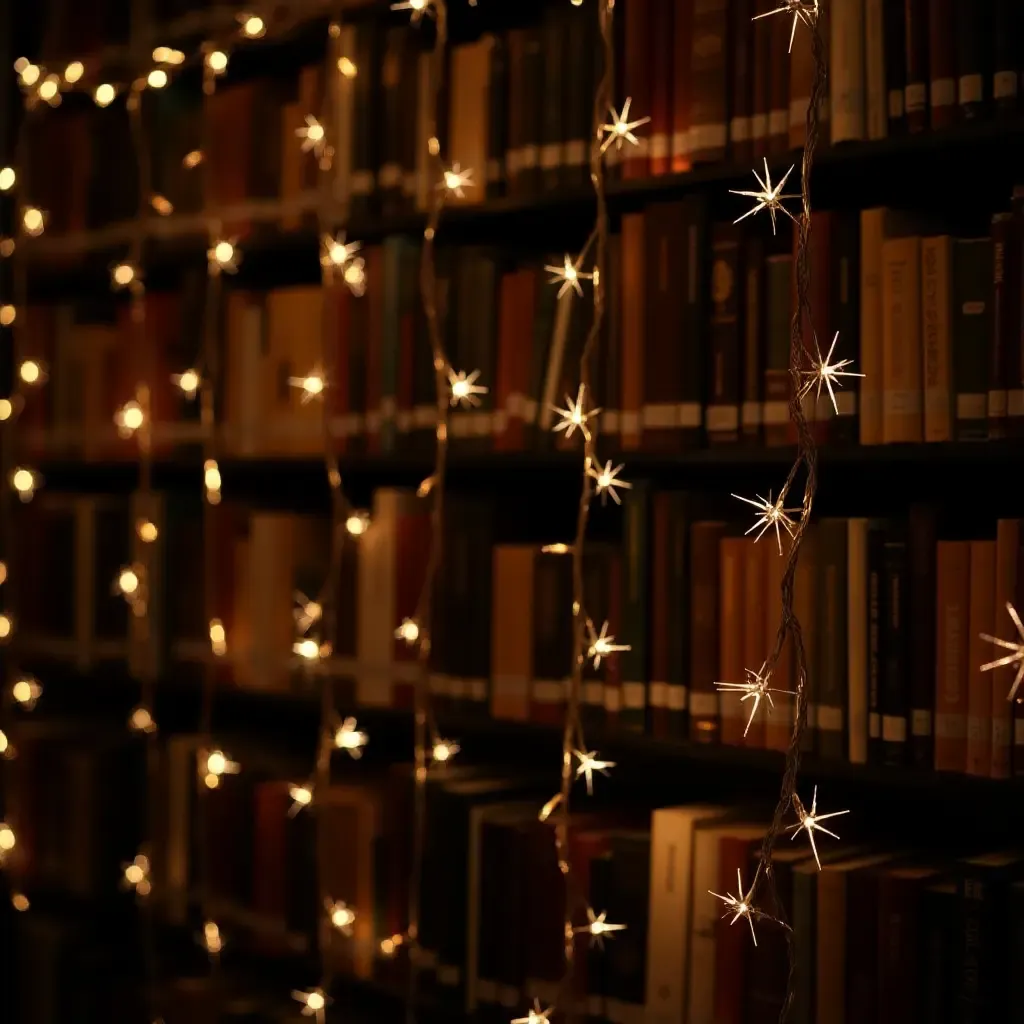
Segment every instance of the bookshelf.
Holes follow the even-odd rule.
[[[287,991],[317,985],[321,956],[332,960],[331,1020],[407,1020],[407,960],[383,949],[405,910],[407,767],[413,742],[409,657],[392,642],[395,625],[411,612],[426,516],[411,494],[430,471],[430,369],[413,290],[429,185],[398,141],[420,131],[420,113],[403,109],[425,42],[387,2],[304,0],[283,13],[295,31],[239,49],[212,102],[189,71],[147,113],[177,126],[152,155],[176,212],[133,219],[134,185],[99,143],[79,166],[38,176],[58,225],[16,249],[27,275],[26,348],[0,328],[4,388],[23,357],[42,358],[51,380],[19,417],[18,448],[45,481],[32,504],[13,509],[14,560],[27,580],[18,655],[45,687],[36,709],[4,711],[22,739],[7,803],[27,821],[29,915],[8,909],[14,883],[3,874],[0,945],[24,943],[35,972],[21,985],[8,964],[2,984],[22,993],[16,1024],[55,1024],[68,1007],[25,999],[96,936],[95,985],[74,975],[108,1024],[137,1019],[144,941],[156,944],[166,1024],[274,1024],[299,1018]],[[922,80],[914,49],[882,41],[890,90],[980,75],[985,103],[926,106],[923,124],[883,113],[882,137],[832,141],[840,88],[868,88],[834,53],[833,104],[812,180],[816,323],[820,341],[841,327],[845,356],[877,363],[870,385],[849,387],[839,411],[811,403],[820,446],[815,532],[795,585],[806,617],[815,710],[798,790],[848,810],[818,889],[793,859],[779,858],[803,952],[794,1024],[814,1024],[813,986],[849,1019],[953,1024],[1014,1019],[1024,1001],[1005,961],[1023,951],[1024,869],[964,859],[1020,845],[1012,810],[1024,787],[1024,717],[1000,696],[1013,673],[981,677],[977,629],[1013,636],[995,598],[1024,596],[1024,507],[1017,492],[1024,428],[1020,345],[1024,204],[1012,199],[1024,165],[1024,55],[950,22],[924,41],[935,76]],[[750,0],[705,2],[725,60],[698,82],[657,32],[695,0],[617,0],[618,91],[651,111],[658,144],[609,162],[610,314],[598,375],[602,457],[627,466],[624,507],[596,502],[588,534],[587,597],[633,649],[584,678],[588,741],[617,766],[580,815],[589,899],[630,922],[576,982],[591,1024],[708,1024],[695,1007],[714,1000],[723,1024],[776,1020],[786,947],[769,928],[757,958],[707,915],[679,940],[712,948],[669,969],[703,999],[655,1019],[656,934],[653,811],[701,802],[730,810],[719,847],[687,832],[718,892],[755,853],[748,835],[777,798],[790,705],[780,694],[769,727],[741,737],[745,709],[712,691],[711,680],[739,673],[772,627],[771,534],[753,551],[734,492],[768,493],[793,461],[792,437],[765,413],[787,371],[768,351],[788,344],[792,228],[734,221],[762,158],[776,180],[799,156],[801,68],[771,36],[768,56],[732,54]],[[570,28],[599,1],[453,2],[451,72],[472,78],[468,138],[445,137],[502,169],[441,219],[439,263],[448,298],[444,336],[461,363],[483,366],[490,391],[481,411],[453,416],[446,546],[453,562],[432,667],[438,731],[462,748],[428,806],[453,832],[427,831],[429,878],[474,925],[449,928],[441,898],[427,894],[428,977],[411,1008],[420,1023],[503,1024],[553,988],[559,894],[538,854],[534,811],[556,787],[567,643],[565,566],[538,548],[571,539],[579,490],[579,450],[551,441],[538,414],[572,384],[582,334],[578,316],[560,328],[543,266],[577,249],[593,222],[594,198],[574,154],[586,132],[592,70]],[[330,313],[320,292],[318,193],[288,121],[317,90],[327,18],[338,12],[361,64],[348,109],[351,157],[332,181],[332,226],[364,244],[370,288]],[[321,318],[336,314],[340,382],[328,387],[330,437],[348,497],[373,513],[373,534],[337,569],[342,600],[330,656],[313,672],[292,657],[292,592],[320,586],[330,505],[318,415],[280,382],[314,359]],[[911,354],[921,380],[900,381],[883,365],[907,340],[877,309],[869,323],[862,286],[869,225],[888,243],[948,245],[950,267],[934,286],[950,322]],[[161,598],[154,638],[142,637],[109,588],[126,563],[140,475],[136,446],[115,439],[111,417],[143,373],[157,395],[151,484],[159,496]],[[215,433],[168,383],[194,357],[211,220],[238,227],[243,262],[226,283]],[[282,786],[310,778],[330,675],[336,716],[356,715],[372,739],[358,762],[335,752],[328,778],[340,805],[324,815],[338,842],[324,853],[309,815],[286,819]],[[238,25],[236,7],[153,0],[163,28],[101,41],[97,62],[123,68],[150,46],[226,38]],[[201,825],[188,796],[204,715],[203,670],[214,665],[211,736],[244,767],[216,793],[222,821]],[[108,296],[110,269],[141,238],[153,360],[133,352],[124,301]],[[157,843],[185,833],[188,849],[156,855],[153,930],[117,883],[153,817]],[[140,696],[137,663],[155,664],[161,764],[144,793],[141,748],[123,729]],[[349,944],[326,938],[309,884],[331,875],[373,929]],[[218,149],[215,196],[180,178],[180,152],[208,116],[234,137]],[[906,396],[947,416],[928,442],[928,418],[867,441],[864,406],[900,405]],[[949,0],[828,0],[843,15],[874,9],[917,31],[919,15],[954,18]],[[1012,274],[970,293],[963,239],[1002,247]],[[207,655],[199,580],[213,559],[229,655]],[[672,155],[675,108],[716,122],[682,126],[726,139],[707,160]],[[849,1000],[837,990],[820,902],[840,891],[847,916],[841,947]],[[217,914],[229,943],[215,973],[195,944],[200,905]],[[225,502],[199,526],[204,446],[217,449]],[[957,927],[976,912],[984,933],[984,993],[961,984],[974,953]],[[69,94],[53,118],[70,132],[103,127],[86,95]],[[981,303],[991,319],[976,353],[954,309]],[[782,110],[785,127],[753,138],[729,123]],[[547,121],[529,76],[555,87],[563,114]],[[28,14],[15,12],[10,37],[37,54]],[[975,882],[1000,893],[999,911],[970,904]],[[920,285],[913,333],[935,332]],[[76,804],[121,823],[108,840]],[[997,73],[1015,75],[1014,97],[993,98]],[[70,152],[53,134],[38,139],[38,154]],[[0,198],[0,234],[10,234],[14,206]],[[871,732],[869,714],[896,721],[892,735]],[[221,861],[205,893],[196,864]],[[130,778],[123,808],[109,803],[118,780]],[[870,581],[909,604],[870,599]],[[4,112],[21,106],[4,71]],[[494,784],[496,813],[471,788]],[[1012,17],[1013,0],[992,0],[991,13]],[[715,622],[699,624],[693,607],[705,600]],[[743,407],[758,407],[745,436]]]

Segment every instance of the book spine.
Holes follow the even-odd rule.
[[[988,432],[988,395],[990,358],[993,336],[992,315],[993,248],[991,238],[957,239],[954,244],[953,275],[954,316],[953,323],[953,377],[956,388],[956,436],[958,440],[985,440]]]

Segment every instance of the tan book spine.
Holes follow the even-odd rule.
[[[532,657],[532,626],[534,579],[534,549],[524,545],[497,545],[493,553],[493,581],[491,659],[491,714],[493,718],[526,722],[529,717],[529,691],[533,674]]]
[[[865,374],[860,383],[860,444],[865,445],[881,444],[883,439],[882,428],[882,373],[883,369],[882,346],[882,297],[881,276],[884,209],[878,208],[861,211],[860,352],[860,371]]]
[[[1021,539],[1021,519],[1001,519],[997,524],[995,567],[994,628],[991,635],[1013,637],[1015,630],[1007,609],[1007,603],[1015,600],[1018,581],[1018,557]],[[1016,673],[1016,666],[1004,666],[989,673],[991,688],[992,712],[992,738],[991,777],[1006,778],[1010,776],[1013,717],[1013,703],[1008,698]],[[989,661],[999,657],[999,653],[989,653],[984,660]]]
[[[866,122],[867,136],[871,141],[887,137],[888,119],[888,99],[885,72],[884,21],[884,0],[865,0],[865,43],[864,47],[865,61]]]
[[[916,237],[885,239],[882,245],[883,364],[882,383],[882,443],[920,443],[923,439],[922,394],[920,239]]]
[[[924,366],[924,441],[929,442],[945,442],[953,439],[952,392],[952,339],[951,270],[952,240],[948,235],[921,239],[921,257],[922,319]]]
[[[641,446],[641,416],[644,394],[645,271],[644,264],[645,241],[643,214],[628,214],[622,217],[622,314],[621,421],[621,442],[623,450],[635,450]]]
[[[748,537],[743,550],[742,618],[743,622],[743,666],[757,670],[768,656],[768,646],[764,610],[765,580],[770,549],[765,544],[758,544]],[[765,719],[759,715],[751,723],[743,742],[744,747],[763,748],[765,744]]]
[[[848,685],[848,760],[853,764],[866,764],[868,757],[868,721],[869,707],[868,684],[868,607],[867,536],[868,520],[864,518],[851,518],[848,523],[847,544],[847,663]]]
[[[936,662],[935,729],[935,769],[941,771],[965,771],[967,762],[968,659],[969,627],[968,613],[970,582],[970,544],[965,541],[939,541],[937,547]]]
[[[745,679],[745,667],[755,670],[761,665],[744,666],[744,622],[743,618],[744,550],[749,545],[746,537],[723,537],[719,547],[719,563],[720,587],[718,680],[723,682],[742,683]],[[750,701],[742,701],[743,693],[724,690],[720,693],[721,743],[737,745],[743,742],[744,729],[749,713]]]
[[[992,647],[980,637],[982,633],[991,635],[994,629],[995,565],[996,544],[992,541],[970,541],[969,626],[968,665],[967,774],[986,776],[990,774],[992,750],[992,682],[988,674],[980,670],[990,653]]]
[[[773,649],[782,614],[781,586],[788,546],[784,541],[782,556],[766,536],[759,543],[769,548],[764,556],[766,561],[765,582],[766,588],[764,601],[766,656]],[[777,691],[773,696],[774,708],[767,709],[765,733],[765,746],[769,749],[786,751],[790,740],[795,706],[794,697]],[[796,691],[793,669],[791,639],[787,637],[772,677],[772,686],[779,691]]]

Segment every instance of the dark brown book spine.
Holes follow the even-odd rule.
[[[691,58],[691,125],[692,159],[694,163],[723,161],[726,155],[728,128],[728,85],[729,81],[728,14],[726,0],[694,0],[694,13]]]
[[[1005,314],[1011,308],[1015,310],[1014,318],[1007,324],[1006,359],[1005,363],[1007,394],[1007,432],[1010,437],[1024,437],[1024,186],[1015,186],[1011,205],[1014,216],[1012,235],[1012,246],[1008,252],[1004,269],[1008,284],[1006,290],[1007,303],[1002,307]]]
[[[788,19],[773,17],[763,20],[771,25],[770,80],[768,142],[769,155],[785,155],[789,150],[790,74],[790,63],[789,42],[791,28]]]
[[[679,417],[683,446],[689,448],[700,446],[703,440],[703,410],[705,371],[708,284],[709,216],[706,197],[692,196],[683,201],[685,216],[685,260],[684,295],[685,301],[682,337],[682,387]]]
[[[650,62],[652,49],[651,40],[651,0],[645,0],[641,3],[632,2],[626,6],[624,31],[625,43],[625,63],[623,84],[626,96],[631,99],[630,116],[634,119],[651,116],[652,87]],[[637,135],[638,145],[613,146],[608,150],[616,149],[615,163],[621,163],[623,181],[647,178],[650,174],[650,137],[645,124],[645,130]]]
[[[752,34],[750,43],[753,56],[752,60],[753,66],[751,88],[751,147],[752,157],[756,163],[767,155],[769,150],[769,123],[772,88],[772,29],[768,19],[762,19],[752,23]]]
[[[790,343],[792,257],[788,255],[772,255],[766,261],[766,299],[767,307],[766,348],[764,368],[764,389],[763,418],[765,444],[771,446],[785,445],[788,441],[790,380],[788,371]]]
[[[719,698],[713,683],[718,679],[719,631],[719,546],[727,528],[720,522],[697,522],[692,525],[690,539],[692,574],[691,578],[690,625],[691,642],[689,707],[690,713],[690,740],[701,743],[717,743],[720,729]]]
[[[652,271],[646,278],[646,324],[642,421],[644,447],[659,450],[679,448],[681,439],[679,413],[683,398],[685,294],[678,284],[685,279],[686,257],[686,222],[683,202],[653,205],[645,212],[646,265]]]
[[[705,414],[705,425],[709,441],[716,443],[736,442],[739,437],[741,328],[740,317],[740,290],[743,284],[741,258],[741,232],[734,224],[716,224],[712,229],[711,308],[711,355],[709,399]]]
[[[992,299],[993,303],[991,319],[993,329],[987,409],[988,419],[988,437],[993,438],[1005,437],[1008,433],[1008,396],[1011,378],[1009,372],[1010,354],[1020,317],[1019,292],[1010,284],[1016,277],[1013,264],[1016,253],[1015,221],[1012,213],[996,213],[992,219],[993,285]]]
[[[884,35],[885,75],[888,104],[888,134],[893,135],[903,134],[906,130],[906,117],[905,88],[907,80],[906,37],[906,21],[904,13],[904,0],[884,0]]]
[[[956,3],[955,8],[955,24],[958,88],[958,102],[962,116],[968,120],[977,118],[984,112],[988,98],[986,91],[992,52],[990,4],[982,3]]]
[[[996,108],[1002,116],[1013,115],[1018,109],[1020,86],[1020,70],[1022,66],[1021,23],[1021,6],[1017,0],[994,0],[992,37],[994,41],[994,54],[991,95]]]
[[[539,153],[541,186],[545,192],[556,191],[563,185],[564,143],[566,136],[566,107],[567,75],[563,73],[566,63],[568,44],[567,36],[568,20],[564,11],[550,8],[545,11],[541,32],[543,67],[544,71],[541,113],[541,132]]]
[[[673,37],[672,76],[673,84],[672,107],[671,169],[675,173],[685,172],[691,168],[691,122],[692,90],[691,76],[692,50],[692,28],[694,9],[694,0],[678,0],[674,14]]]
[[[651,0],[651,15],[650,38],[651,50],[649,67],[650,83],[650,114],[649,137],[650,175],[661,175],[669,173],[672,168],[672,145],[673,117],[672,106],[674,87],[673,72],[674,22],[677,0]]]
[[[934,728],[936,661],[936,612],[937,570],[936,561],[937,525],[934,510],[926,506],[912,506],[909,516],[909,585],[908,606],[909,618],[910,726],[910,763],[923,770],[930,770],[934,764]]]
[[[928,67],[929,45],[928,22],[928,0],[905,0],[906,81],[904,94],[907,125],[910,132],[915,133],[925,130],[928,126],[928,97],[929,75]]]
[[[755,59],[754,48],[754,25],[752,18],[755,11],[754,0],[733,0],[729,10],[731,22],[732,102],[731,117],[729,127],[729,150],[731,159],[742,164],[748,164],[754,155],[754,142],[752,128]]]
[[[954,0],[928,0],[929,62],[930,85],[929,92],[931,127],[935,129],[948,127],[956,121],[957,94],[956,42],[954,30]]]
[[[744,246],[743,265],[742,322],[743,338],[742,373],[741,435],[744,440],[753,443],[760,441],[762,434],[765,336],[766,322],[764,246],[760,239],[747,239]]]

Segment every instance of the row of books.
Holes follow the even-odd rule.
[[[146,517],[159,527],[156,543],[131,538],[139,507],[107,498],[43,499],[23,529],[47,567],[21,573],[22,644],[36,662],[54,656],[84,665],[126,661],[132,672],[169,676],[195,675],[212,659],[224,684],[280,692],[305,686],[310,670],[338,675],[343,705],[411,708],[416,680],[416,651],[395,635],[398,625],[415,614],[430,547],[426,504],[409,491],[377,490],[366,532],[343,550],[334,635],[326,636],[314,615],[309,634],[331,653],[322,663],[297,656],[305,605],[322,592],[329,523],[310,516],[250,511],[226,504],[213,511],[213,557],[205,560],[200,510],[160,499],[147,505]],[[825,759],[957,772],[1000,779],[1024,771],[1024,729],[1017,704],[1008,700],[1014,678],[1012,666],[985,673],[980,667],[997,656],[980,634],[1014,637],[1006,602],[1022,605],[1020,520],[1002,520],[980,540],[946,539],[934,509],[914,506],[907,520],[824,519],[809,526],[795,578],[795,610],[802,623],[807,666],[808,724],[805,748]],[[646,732],[656,737],[784,750],[791,734],[796,680],[790,640],[772,675],[773,701],[754,716],[739,692],[719,692],[716,683],[742,683],[767,660],[781,617],[783,559],[773,534],[755,543],[735,501],[730,508],[685,493],[657,492],[639,480],[624,496],[623,544],[590,543],[585,560],[585,609],[599,632],[602,622],[627,650],[584,670],[583,722],[595,732]],[[431,686],[438,710],[555,726],[562,722],[572,659],[571,559],[533,544],[498,541],[488,500],[452,497],[445,527],[446,567],[440,578],[432,636]],[[124,565],[142,566],[149,611],[144,629],[111,587]],[[225,627],[226,651],[212,655],[207,631],[214,617]],[[212,576],[213,606],[204,610],[202,587]]]
[[[356,218],[427,208],[433,183],[426,159],[428,58],[414,29],[365,17],[343,27],[337,46],[350,72],[339,73],[337,55],[294,76],[228,85],[203,101],[193,83],[147,96],[155,190],[181,214],[234,206],[252,199],[282,199],[285,228],[301,224],[301,194],[317,184],[317,158],[301,151],[296,136],[308,115],[320,116],[325,92],[332,96],[333,121],[327,127],[336,216]],[[639,146],[613,147],[606,154],[613,175],[633,179],[687,170],[695,163],[779,155],[802,146],[813,75],[810,34],[802,24],[791,40],[791,18],[756,19],[756,1],[630,0],[616,12],[617,107],[630,97],[633,116],[651,119],[638,133]],[[538,23],[451,47],[438,131],[444,157],[476,172],[465,201],[587,188],[593,93],[602,68],[595,15],[577,5],[550,5]],[[830,70],[830,95],[823,108],[833,143],[947,126],[959,119],[977,119],[991,109],[1016,111],[1022,65],[1013,0],[984,5],[956,5],[950,0],[844,0],[824,6],[820,18]],[[39,123],[32,201],[49,209],[54,231],[71,231],[132,219],[138,210],[136,167],[127,115],[119,104],[110,110],[51,112]],[[205,171],[183,170],[181,160],[205,138],[210,139]],[[244,217],[225,229],[243,236],[254,228]],[[70,188],[60,169],[73,167]]]
[[[962,440],[1024,435],[1024,388],[1020,352],[1024,203],[1016,195],[1013,211],[995,215],[989,237],[961,239],[897,211],[815,212],[811,230],[812,296],[805,343],[833,363],[851,360],[832,388],[806,396],[804,410],[819,443],[840,445]],[[706,199],[691,197],[626,215],[610,246],[607,314],[592,380],[601,414],[595,425],[611,450],[677,451],[703,444],[791,444],[789,356],[794,283],[790,237],[769,241],[729,223],[710,223]],[[427,456],[432,451],[436,413],[435,377],[418,287],[419,244],[398,236],[366,251],[367,294],[358,299],[345,288],[298,287],[259,293],[231,289],[220,312],[222,373],[215,385],[223,454],[244,457],[315,456],[324,449],[324,409],[338,452]],[[577,392],[580,354],[592,319],[587,302],[545,279],[545,266],[561,266],[561,256],[523,260],[483,247],[461,247],[440,253],[440,313],[450,362],[488,388],[473,408],[453,410],[450,434],[455,450],[469,453],[572,447],[577,441],[552,435],[557,405]],[[146,381],[152,396],[155,453],[159,458],[201,439],[196,406],[171,380],[194,362],[203,316],[204,274],[187,274],[180,291],[147,294],[144,346],[123,304],[30,307],[18,358],[39,360],[49,368],[49,386],[29,394],[20,433],[27,457],[134,458],[136,443],[117,436],[114,414]],[[326,391],[315,402],[299,385],[311,373],[326,375]]]
[[[289,816],[288,785],[245,769],[197,798],[197,736],[172,737],[162,757],[159,830],[150,849],[152,899],[163,920],[197,928],[195,887],[206,877],[205,911],[226,939],[223,957],[237,964],[249,954],[321,953],[333,970],[395,985],[404,969],[401,946],[408,888],[411,767],[336,782],[314,796],[315,807]],[[756,809],[704,804],[590,811],[581,803],[571,817],[569,854],[583,899],[613,930],[596,943],[584,932],[575,936],[574,996],[594,1023],[630,1024],[650,1018],[668,1024],[756,1024],[777,1019],[789,976],[785,932],[770,920],[745,921],[723,916],[722,894],[744,894],[757,868],[766,821]],[[800,1024],[829,1020],[1009,1020],[1020,1006],[1020,980],[1010,967],[1019,951],[1023,857],[1013,852],[954,858],[943,852],[855,845],[821,836],[815,854],[805,842],[780,844],[774,855],[774,871],[781,912],[792,925],[798,968],[792,1020]],[[534,999],[549,1007],[558,999],[563,966],[564,881],[555,856],[553,823],[537,821],[551,782],[492,768],[448,765],[428,778],[423,899],[420,916],[422,992],[435,1006],[489,1024],[509,1021]],[[19,884],[111,897],[136,848],[112,842],[98,815],[82,811],[114,800],[116,760],[66,740],[29,742],[18,765]],[[38,982],[59,957],[34,957],[32,912],[21,916],[17,948]],[[348,935],[325,926],[322,893],[354,912]],[[87,865],[102,887],[80,890]],[[130,819],[119,799],[116,814]]]

